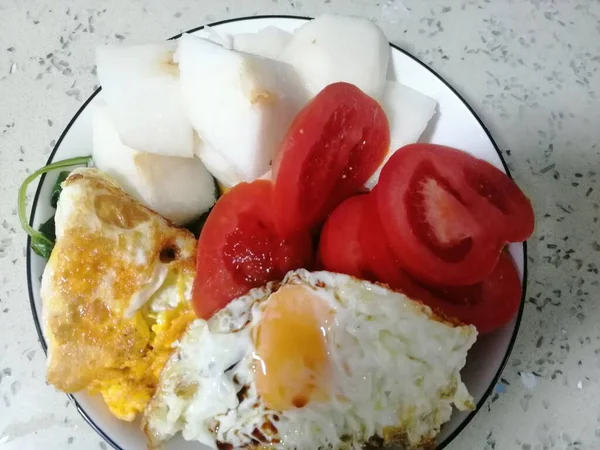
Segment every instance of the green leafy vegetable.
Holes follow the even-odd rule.
[[[40,227],[40,231],[34,229],[28,222],[26,207],[26,195],[29,184],[41,175],[55,170],[77,165],[87,165],[92,156],[87,156],[83,157],[78,157],[56,162],[39,169],[27,177],[20,187],[18,195],[18,213],[22,228],[24,229],[31,238],[31,246],[33,251],[40,256],[48,259],[54,246],[55,237],[54,228],[54,217],[47,221]]]
[[[34,252],[45,259],[49,259],[51,253],[54,247],[55,242],[56,238],[55,231],[55,220],[54,216],[51,217],[39,227],[39,232],[49,240],[41,240],[36,237],[32,238],[31,246]]]
[[[55,227],[55,218],[56,217],[52,216],[45,222],[39,227],[39,231],[51,240],[54,241],[56,240]]]
[[[51,207],[56,208],[58,203],[59,197],[62,190],[62,185],[61,187],[62,182],[66,180],[71,171],[61,171],[59,174],[55,184],[52,191],[51,198]]]

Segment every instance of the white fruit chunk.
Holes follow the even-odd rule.
[[[372,189],[378,181],[381,169],[387,160],[400,148],[406,145],[417,142],[435,112],[436,106],[435,100],[399,83],[392,81],[387,81],[380,101],[388,119],[390,127],[390,149],[384,161],[371,178],[365,184],[365,188]]]
[[[210,41],[185,34],[180,39],[176,57],[179,63],[181,86],[188,115],[194,127],[203,140],[233,166],[233,170],[243,178],[239,181],[252,181],[268,171],[281,141],[293,119],[308,99],[293,68],[289,64],[223,48]]]
[[[195,154],[202,162],[208,170],[218,181],[224,188],[230,188],[243,181],[243,176],[238,173],[233,164],[227,160],[218,152],[207,143],[198,138],[198,141],[195,147]]]
[[[289,44],[282,54],[281,59],[290,63],[295,67],[312,97],[320,92],[324,87],[332,83],[342,81],[354,84],[364,92],[372,97],[377,98],[381,95],[385,82],[390,53],[389,43],[381,29],[369,20],[360,18],[327,14],[319,17],[301,26],[294,34]]]
[[[114,178],[127,193],[148,207],[177,225],[183,225],[197,218],[208,210],[216,202],[216,191],[214,179],[199,159],[165,156],[136,151],[122,143],[105,105],[100,105],[95,109],[93,117],[93,159],[96,167]]]
[[[290,33],[273,26],[269,26],[255,33],[244,33],[233,35],[233,49],[272,59],[278,59],[289,42],[292,36]]]
[[[98,76],[102,89],[102,97],[106,102],[120,137],[125,145],[146,152],[170,156],[193,157],[193,130],[183,106],[179,84],[179,70],[173,59],[175,43],[170,42],[153,45],[135,45],[131,46],[117,45],[104,46],[97,49],[96,56]]]

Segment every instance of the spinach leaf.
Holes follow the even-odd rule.
[[[22,228],[24,229],[31,238],[31,246],[33,251],[44,258],[48,259],[54,247],[55,233],[54,217],[42,224],[39,231],[34,229],[29,223],[26,208],[26,200],[27,188],[32,181],[42,174],[55,170],[77,165],[87,165],[92,156],[78,157],[56,162],[39,169],[27,177],[20,187],[18,194],[18,213]]]
[[[34,252],[35,253],[40,256],[47,260],[49,260],[51,254],[55,244],[56,243],[45,240],[42,240],[36,237],[33,237],[31,243],[31,247]]]
[[[54,215],[51,217],[45,222],[40,226],[39,231],[41,233],[51,240],[54,241],[56,240],[55,227],[55,219]]]
[[[71,171],[61,171],[59,174],[54,186],[53,186],[50,203],[53,208],[56,208],[58,203],[59,197],[62,190],[61,183],[66,180]]]
[[[40,256],[48,260],[54,247],[56,238],[55,231],[55,219],[53,214],[46,222],[45,222],[39,227],[39,233],[47,239],[40,239],[38,236],[32,237],[32,241],[31,246],[33,251]]]

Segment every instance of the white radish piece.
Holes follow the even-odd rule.
[[[216,200],[216,190],[214,179],[199,159],[166,156],[136,151],[122,143],[106,106],[102,103],[93,112],[93,159],[96,167],[114,178],[127,193],[148,207],[177,225],[183,225],[197,218],[210,209]]]
[[[435,100],[399,83],[392,81],[387,81],[380,102],[386,114],[390,127],[390,148],[383,163],[365,184],[366,188],[371,189],[377,184],[382,167],[393,154],[397,150],[403,146],[417,142],[435,112],[436,106]]]
[[[374,98],[378,98],[383,91],[390,54],[389,44],[382,30],[368,19],[328,14],[319,17],[303,25],[295,31],[289,44],[282,54],[281,59],[290,63],[296,68],[312,97],[331,83],[342,81],[354,84],[364,92]]]
[[[233,40],[233,48],[236,50],[272,59],[278,59],[289,42],[292,36],[290,33],[273,26],[269,26],[255,33],[246,33],[236,34],[232,36]]]
[[[293,68],[289,64],[236,51],[226,49],[207,40],[185,34],[180,39],[176,57],[179,63],[181,87],[188,116],[201,138],[233,166],[232,170],[242,178],[238,181],[252,181],[268,171],[282,139],[293,119],[306,102],[307,97]]]
[[[222,46],[223,47],[229,49],[233,49],[233,36],[227,33],[223,33],[208,25],[205,25],[201,30],[194,32],[194,36],[203,38],[211,41]]]
[[[193,157],[193,130],[183,107],[179,82],[179,69],[172,59],[176,43],[168,42],[154,45],[114,45],[99,47],[96,53],[97,71],[102,90],[102,97],[106,103],[121,139],[128,146],[146,152],[170,156]]]
[[[197,143],[195,147],[195,154],[202,162],[208,170],[224,188],[230,188],[243,181],[243,176],[239,174],[233,164],[228,161],[218,152],[207,143],[198,137],[197,138]]]

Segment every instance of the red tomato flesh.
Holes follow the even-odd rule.
[[[324,270],[346,274],[362,279],[387,284],[390,288],[401,292],[413,299],[420,300],[430,295],[428,291],[410,278],[402,269],[389,248],[386,237],[378,215],[375,195],[371,193],[351,197],[338,206],[328,218],[323,228],[319,245],[318,258]]]
[[[387,284],[394,289],[401,287],[406,276],[400,267],[399,263],[390,249],[380,218],[374,193],[364,196],[364,203],[362,216],[360,220],[359,237],[363,254],[365,259],[364,265],[367,271],[370,276],[367,278]]]
[[[533,228],[533,214],[530,203],[510,178],[489,164],[458,150],[431,144],[413,144],[405,147],[396,152],[383,168],[376,191],[378,208],[391,249],[403,268],[420,281],[435,285],[471,285],[483,280],[493,271],[503,245],[517,238],[526,238]]]
[[[386,284],[392,289],[403,293],[411,299],[420,301],[429,306],[438,314],[448,319],[475,325],[480,333],[488,333],[508,323],[515,315],[520,305],[522,292],[521,281],[510,256],[503,251],[489,276],[474,285],[441,287],[424,284],[415,280],[403,270],[388,245],[388,240],[378,211],[377,192],[351,197],[338,206],[328,218],[323,228],[319,245],[319,258],[324,270],[343,273],[359,278]]]
[[[421,301],[447,317],[454,318],[464,323],[474,325],[482,335],[491,332],[507,324],[516,314],[521,303],[522,287],[521,280],[510,255],[503,251],[493,272],[485,279],[479,283],[470,286],[441,288],[437,287],[429,287],[431,295],[420,298]]]
[[[244,294],[252,288],[261,286],[270,281],[281,279],[289,270],[311,267],[313,256],[312,236],[307,232],[300,233],[288,238],[282,238],[275,228],[272,205],[273,193],[272,182],[265,180],[258,180],[251,183],[240,183],[220,198],[209,215],[200,235],[197,249],[196,266],[196,275],[192,294],[195,311],[198,317],[206,319],[225,306],[232,300]]]
[[[273,169],[275,183],[274,204],[277,228],[284,237],[318,226],[337,205],[360,189],[382,162],[389,149],[389,125],[384,112],[379,103],[351,84],[340,82],[325,87],[296,117],[284,139]]]
[[[364,214],[364,204],[369,195],[359,195],[347,199],[336,208],[328,218],[322,228],[318,251],[318,260],[325,270],[346,274],[359,278],[368,278],[365,256],[359,238],[359,231],[362,218]]]

